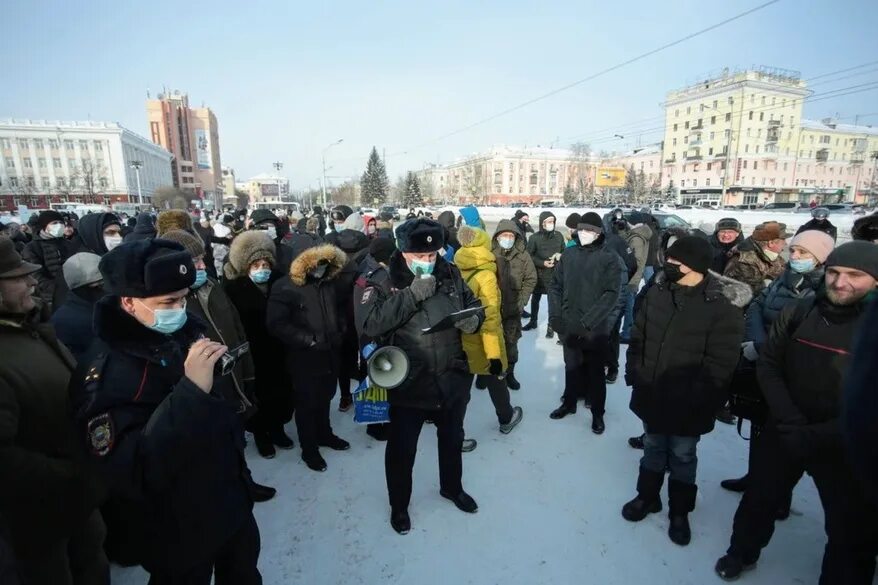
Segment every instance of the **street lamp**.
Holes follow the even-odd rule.
[[[326,194],[326,173],[325,154],[327,150],[334,146],[342,143],[344,139],[340,139],[325,147],[321,152],[322,164],[322,203],[325,211],[327,205]]]
[[[281,193],[281,185],[280,172],[283,168],[283,163],[279,161],[273,162],[273,166],[277,173],[278,193],[278,200],[283,200]]]
[[[140,169],[143,165],[143,161],[136,160],[130,162],[130,167],[134,169],[136,174],[136,179],[138,199],[138,205],[142,205],[143,201],[142,197],[140,175]]]

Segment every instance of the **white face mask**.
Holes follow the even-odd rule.
[[[550,232],[554,231],[555,227],[555,223],[551,222],[553,223],[548,223],[544,224],[544,228],[545,230]]]
[[[769,259],[773,261],[777,259],[779,255],[779,253],[771,250],[765,247],[764,251],[766,255]]]
[[[598,238],[598,234],[588,230],[580,230],[578,233],[579,238],[579,242],[581,246],[586,246],[592,244]]]
[[[46,227],[45,231],[50,237],[55,238],[59,238],[64,235],[65,227],[62,223],[54,223]]]
[[[123,240],[122,236],[105,236],[104,241],[108,251],[112,250],[121,244]]]

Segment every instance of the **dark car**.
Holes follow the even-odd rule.
[[[396,207],[392,206],[384,206],[380,208],[379,214],[381,218],[388,218],[394,220],[400,220],[400,215]]]
[[[657,220],[659,227],[662,231],[672,228],[679,228],[687,230],[693,229],[691,225],[677,215],[664,212],[652,211],[651,215]],[[623,215],[626,219],[630,219],[631,212],[625,212]]]

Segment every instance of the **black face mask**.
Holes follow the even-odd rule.
[[[678,282],[684,275],[678,264],[666,263],[663,269],[665,275],[668,281],[674,283]]]

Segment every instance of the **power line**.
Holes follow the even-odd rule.
[[[878,64],[878,60],[872,61],[855,66],[845,69],[826,73],[810,78],[811,81],[825,77],[847,72],[877,64]]]
[[[427,141],[392,154],[392,156],[405,153],[459,134],[516,111],[582,84],[600,77],[702,35],[761,10],[779,2],[781,0],[770,0],[759,5],[661,46],[599,71],[586,77],[506,109],[461,128]]]

